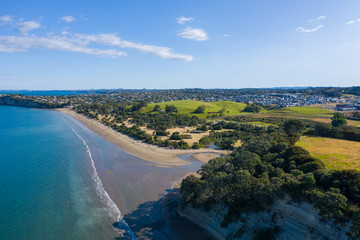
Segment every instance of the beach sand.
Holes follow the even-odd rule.
[[[181,150],[164,148],[153,145],[147,144],[129,137],[126,135],[118,132],[96,120],[87,118],[86,116],[79,114],[74,111],[64,108],[56,109],[79,121],[91,130],[105,139],[119,147],[123,151],[137,157],[154,163],[168,165],[184,165],[189,163],[179,158],[178,155],[193,153],[197,156],[194,157],[201,162],[206,163],[210,159],[216,156],[215,154],[227,154],[231,153],[229,151],[206,148],[195,150]],[[212,155],[208,153],[216,153]]]
[[[199,161],[203,163],[208,163],[209,161],[210,160],[214,158],[219,157],[219,155],[212,153],[197,153],[192,156],[192,157]]]

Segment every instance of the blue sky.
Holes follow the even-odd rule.
[[[341,0],[217,0],[105,0],[101,1],[89,0],[70,1],[66,0],[1,0],[0,5],[0,89],[78,89],[101,88],[228,88],[298,86],[347,86],[360,85],[360,0]]]

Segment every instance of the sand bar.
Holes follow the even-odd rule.
[[[56,109],[79,121],[91,130],[105,139],[119,147],[123,151],[139,158],[152,162],[159,164],[170,165],[184,165],[189,163],[177,157],[179,156],[177,155],[193,153],[196,153],[196,159],[205,162],[211,157],[217,157],[213,154],[203,158],[201,157],[202,153],[208,154],[210,153],[227,154],[231,153],[229,151],[206,148],[195,150],[183,150],[163,148],[157,146],[144,143],[138,140],[136,140],[124,134],[118,132],[96,120],[88,118],[69,109],[64,108]]]

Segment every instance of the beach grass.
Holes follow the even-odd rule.
[[[311,155],[315,157],[320,159],[329,169],[338,170],[349,170],[353,169],[360,170],[360,142],[328,138],[314,137],[302,137],[298,143],[297,141],[297,146],[300,146],[309,151]]]

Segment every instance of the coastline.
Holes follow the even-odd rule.
[[[146,153],[153,158],[159,156],[163,157],[157,162],[150,158],[143,159],[130,151],[136,151],[140,146],[149,145],[137,142],[133,143],[134,140],[123,134],[119,133],[95,120],[89,119],[68,109],[61,112],[73,119],[77,120],[105,141],[114,144],[114,149],[132,155],[124,158],[117,156],[113,158],[107,157],[103,158],[98,154],[94,157],[101,161],[95,161],[95,169],[100,179],[101,184],[109,198],[110,202],[114,202],[120,211],[121,219],[113,224],[114,228],[125,232],[130,239],[138,238],[143,239],[186,239],[190,240],[203,239],[212,239],[205,230],[188,220],[178,215],[177,208],[180,200],[179,189],[182,180],[186,177],[191,174],[197,175],[196,171],[200,168],[201,164],[206,162],[212,158],[219,156],[223,151],[211,149],[207,152],[202,150],[177,150],[165,149],[150,145],[152,148],[145,147],[142,154]],[[112,163],[105,167],[103,162]],[[136,146],[131,148],[132,144]],[[151,149],[160,149],[155,151]],[[168,160],[164,159],[169,156]],[[80,140],[84,141],[81,137]]]
[[[77,113],[69,109],[61,108],[55,110],[61,112],[77,120],[83,124],[91,130],[102,137],[106,140],[114,144],[118,147],[123,151],[127,153],[142,159],[148,161],[159,164],[172,166],[189,164],[188,162],[179,158],[178,156],[184,154],[189,154],[193,153],[196,160],[206,163],[210,159],[218,156],[218,154],[228,154],[230,151],[213,149],[208,148],[195,150],[181,150],[164,148],[142,142],[138,140],[133,139],[126,135],[122,133],[118,132],[107,126],[93,119],[90,119],[83,115]]]

